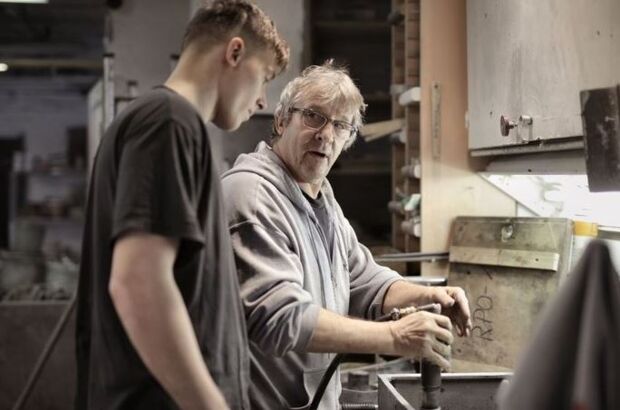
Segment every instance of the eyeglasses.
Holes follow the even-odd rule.
[[[333,126],[334,132],[337,138],[342,139],[348,139],[354,136],[357,132],[357,128],[345,121],[335,120],[329,118],[323,114],[312,109],[291,107],[289,112],[300,112],[302,115],[303,122],[306,127],[317,130],[321,129],[329,122],[331,122]]]

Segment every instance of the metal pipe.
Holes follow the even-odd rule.
[[[76,293],[74,293],[66,309],[63,313],[47,342],[34,367],[23,390],[22,391],[12,410],[21,410],[24,406],[38,379],[44,367],[58,341],[61,334],[69,320],[76,303]]]
[[[441,367],[426,360],[423,360],[421,364],[421,381],[423,393],[422,394],[422,400],[421,409],[426,410],[440,410],[439,399],[439,395],[441,388]],[[441,314],[441,306],[438,304],[434,304],[426,310],[436,314]]]

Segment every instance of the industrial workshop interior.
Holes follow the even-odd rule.
[[[237,126],[225,128],[174,91],[175,78],[190,72],[196,45],[181,48],[191,17],[214,1],[188,0],[0,0],[0,409],[247,409],[545,409],[620,410],[620,0],[246,0],[264,12],[288,47],[288,62]],[[117,218],[145,187],[127,182],[101,188],[102,180],[157,167],[150,183],[167,187],[177,176],[165,160],[150,168],[149,147],[130,154],[145,161],[132,167],[117,157],[123,135],[107,151],[102,141],[115,139],[145,97],[163,95],[193,112],[206,136],[209,174],[197,201],[209,204],[205,230],[223,225],[222,235],[207,231],[194,249],[169,231],[137,225],[126,233],[93,236],[91,230],[119,231]],[[166,346],[167,336],[138,337],[119,301],[122,291],[110,285],[122,246],[141,235],[163,239],[173,255],[168,268],[181,307],[191,335],[194,363],[206,372],[221,406],[191,405],[181,399],[195,385],[161,368],[185,361],[149,346]],[[283,90],[305,76],[310,65],[345,68],[364,100],[363,124],[350,119],[345,108],[312,103],[312,92],[300,92],[301,103],[282,112]],[[351,147],[311,154],[313,163],[328,164],[314,197],[284,154],[308,138],[309,144],[340,144],[336,137],[350,132]],[[430,320],[439,330],[420,329],[427,351],[362,348],[416,318]],[[234,254],[233,267],[208,273],[217,278],[188,289],[176,270],[195,249],[208,261]],[[231,353],[220,345],[237,329],[249,332],[224,343],[248,354],[247,392],[236,394],[223,375]],[[261,172],[243,170],[267,159],[285,187],[294,191],[312,217],[296,224],[297,205]],[[83,324],[75,318],[88,317],[90,356],[86,372],[77,370]],[[263,205],[265,214],[247,216],[246,224],[272,227],[246,233],[226,218]],[[235,50],[214,61],[231,72],[252,60],[251,50],[238,59]],[[174,199],[151,196],[147,208],[178,215]],[[163,321],[166,314],[145,304],[140,321]],[[203,302],[207,308],[195,315],[193,297],[213,298],[234,308]],[[116,255],[104,270],[85,260],[101,253]],[[265,189],[266,197],[255,199],[247,178]],[[321,330],[327,314],[339,324],[324,336]],[[228,88],[242,94],[250,73]],[[237,44],[227,38],[209,54]],[[397,284],[409,292],[405,299],[395,299]],[[230,297],[207,287],[232,288]],[[263,47],[247,40],[242,47]],[[194,320],[209,324],[205,331]]]

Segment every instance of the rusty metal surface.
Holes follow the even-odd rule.
[[[442,375],[442,389],[439,397],[438,404],[442,410],[491,410],[496,409],[495,398],[500,383],[512,375],[508,373],[449,373]],[[378,399],[379,409],[402,410],[422,410],[422,386],[420,374],[379,374]]]
[[[553,218],[505,218],[483,217],[459,217],[454,221],[450,251],[463,247],[478,248],[491,252],[517,252],[522,255],[558,254],[557,270],[537,269],[530,265],[518,267],[480,264],[473,258],[472,263],[452,262],[449,267],[448,284],[463,287],[469,297],[473,325],[472,336],[468,338],[456,338],[452,348],[454,358],[476,363],[513,368],[520,352],[528,340],[538,317],[547,300],[555,293],[560,283],[566,276],[569,264],[572,239],[572,223],[569,219]]]
[[[620,191],[620,85],[614,87],[581,91],[581,103],[584,132],[585,155],[589,189],[593,192],[608,191]]]

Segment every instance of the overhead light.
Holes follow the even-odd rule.
[[[45,4],[49,2],[49,0],[0,0],[0,3],[21,3],[40,4]]]
[[[9,68],[8,64],[4,63],[0,63],[0,72],[6,72]]]

